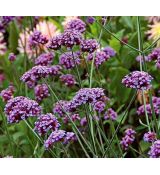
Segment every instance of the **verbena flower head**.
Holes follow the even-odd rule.
[[[54,131],[59,129],[60,125],[57,119],[53,114],[49,113],[45,114],[43,114],[39,116],[38,120],[35,122],[35,126],[34,130],[38,132],[40,134],[38,135],[43,135],[47,133],[49,131]]]
[[[23,75],[21,78],[21,80],[27,84],[29,88],[33,88],[37,83],[39,79],[47,77],[50,75],[52,76],[59,75],[61,68],[59,65],[49,66],[43,66],[37,65],[39,66],[36,66],[31,69],[25,73]]]
[[[91,16],[88,16],[86,20],[87,23],[92,24],[95,22],[95,18]]]
[[[87,125],[87,121],[86,117],[83,117],[80,122],[81,127],[82,126],[86,126]]]
[[[109,59],[111,57],[108,55],[103,51],[98,51],[97,50],[96,55],[94,55],[94,53],[88,55],[87,59],[90,61],[94,59],[94,63],[97,69],[102,63],[103,63]],[[93,57],[95,56],[95,58]]]
[[[65,29],[74,30],[79,32],[82,33],[86,30],[86,25],[82,20],[77,18],[77,19],[70,20],[67,24],[66,23]]]
[[[117,113],[111,108],[110,108],[105,112],[104,117],[104,119],[107,120],[112,120],[113,121],[117,119]]]
[[[35,63],[36,65],[47,66],[51,64],[53,60],[54,56],[54,53],[50,53],[52,52],[48,53],[44,53],[39,56],[35,59]]]
[[[59,64],[63,66],[64,66],[65,69],[71,69],[75,67],[77,63],[78,66],[80,63],[80,53],[78,52],[73,52],[75,53],[69,52],[65,52],[67,53],[62,54],[59,59]]]
[[[142,63],[143,61],[143,56],[140,55],[136,57],[136,61],[139,62],[140,62],[140,59]],[[151,61],[149,57],[147,56],[144,57],[144,58],[146,62],[147,62]]]
[[[30,36],[29,40],[30,46],[34,47],[38,45],[36,44],[42,44],[43,45],[47,43],[48,41],[48,40],[45,36],[44,37],[40,31],[35,30],[31,36]]]
[[[76,84],[76,81],[74,75],[70,74],[65,74],[67,75],[62,75],[61,74],[60,79],[66,86],[70,87]]]
[[[89,39],[85,40],[82,40],[80,47],[82,52],[87,52],[91,53],[95,51],[98,47],[98,42],[94,39]]]
[[[81,120],[80,119],[80,115],[78,114],[75,114],[71,115],[71,118],[73,122]]]
[[[145,133],[143,137],[143,140],[146,142],[154,142],[156,139],[156,133],[154,132],[150,132],[150,131],[146,133]]]
[[[18,97],[16,97],[9,100],[6,105],[4,111],[7,117],[8,123],[17,123],[21,120],[24,120],[28,118],[29,117],[38,116],[40,115],[42,110],[38,103],[37,102],[26,97],[20,96]]]
[[[151,82],[153,78],[153,77],[146,72],[140,71],[133,71],[135,72],[131,72],[128,76],[127,74],[122,80],[122,82],[126,87],[131,88],[137,89],[140,90],[147,90],[151,88],[152,87]]]
[[[159,56],[156,61],[156,66],[159,70],[160,68],[160,56]]]
[[[37,102],[41,102],[41,101],[49,96],[50,96],[49,89],[47,85],[45,84],[40,84],[36,86],[35,86],[34,90],[35,96],[35,98]]]
[[[112,48],[108,46],[104,48],[103,51],[108,55],[111,57],[114,57],[116,55],[116,51]]]
[[[58,34],[58,35],[54,37],[51,39],[50,40],[48,45],[46,46],[50,49],[57,50],[61,48],[62,42],[62,34]]]
[[[156,115],[159,115],[160,113],[160,97],[157,97],[153,96],[152,99],[153,107]],[[137,113],[139,115],[145,115],[145,110],[144,105],[142,105],[138,108]],[[150,104],[146,104],[146,110],[148,115],[151,116],[152,115],[152,111],[151,106]]]
[[[104,111],[106,104],[105,106],[105,102],[101,101],[96,101],[98,102],[94,103],[94,107],[93,105],[94,110],[100,113],[100,112]]]
[[[16,55],[14,53],[10,53],[8,58],[10,62],[11,61],[12,62],[16,60]]]
[[[158,58],[159,56],[160,58],[160,48],[155,48],[148,56],[149,60],[157,60]]]
[[[53,109],[53,113],[56,114],[57,114],[61,117],[62,117],[66,114],[64,113],[68,111],[68,106],[69,102],[64,100],[59,100],[61,101],[56,102]]]
[[[152,145],[150,148],[150,150],[148,154],[149,154],[150,158],[160,158],[160,140],[156,140]]]
[[[53,131],[45,142],[44,145],[46,149],[50,148],[54,143],[59,142],[63,142],[66,136],[66,131],[62,130],[55,130],[57,131]]]
[[[0,96],[2,97],[3,101],[7,102],[9,100],[13,98],[13,95],[15,90],[13,86],[11,84],[8,88],[1,91]]]
[[[135,136],[136,132],[132,129],[130,128],[125,131],[125,136],[123,137],[121,142],[120,143],[122,147],[122,149],[127,150],[129,146],[133,143],[135,139]]]
[[[79,31],[73,30],[65,30],[63,34],[62,33],[61,43],[62,45],[68,48],[71,48],[76,45],[80,45],[81,41],[82,41],[82,37],[81,33],[77,32]]]
[[[66,132],[66,134],[63,144],[69,144],[67,143],[72,142],[76,140],[76,137],[75,133],[71,132]]]

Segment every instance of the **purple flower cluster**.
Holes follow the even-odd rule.
[[[67,24],[65,28],[68,30],[74,30],[79,32],[82,33],[86,30],[86,24],[80,19],[72,19],[74,20],[70,20]]]
[[[57,65],[51,66],[42,66],[38,65],[40,66],[36,66],[31,69],[25,73],[23,75],[21,78],[21,80],[27,84],[29,88],[33,88],[37,83],[38,80],[43,77],[44,78],[49,76],[49,75],[53,76],[54,74],[54,76],[59,74],[60,73],[59,71],[61,70],[61,66]]]
[[[76,137],[75,133],[71,132],[67,132],[65,137],[64,140],[63,144],[68,144],[69,142],[77,140]]]
[[[57,35],[51,39],[48,45],[47,44],[47,48],[51,49],[56,50],[60,49],[62,44],[61,40],[62,38],[62,34],[58,34],[60,35]]]
[[[156,61],[156,66],[159,70],[160,68],[160,56],[159,56]]]
[[[135,134],[137,133],[132,129],[130,128],[125,131],[125,136],[123,137],[121,142],[120,143],[123,149],[126,150],[127,150],[129,146],[133,143],[135,139]]]
[[[86,117],[83,117],[80,122],[81,126],[86,126],[87,125],[87,121]]]
[[[8,88],[1,91],[0,96],[2,97],[3,101],[7,102],[9,100],[13,98],[13,95],[15,90],[13,86],[11,84]]]
[[[140,59],[143,63],[143,56],[140,55],[136,57],[136,61],[139,62],[140,62]],[[151,61],[149,57],[147,56],[144,57],[144,58],[146,62],[150,62]]]
[[[66,86],[70,87],[76,84],[76,81],[74,75],[70,74],[65,74],[67,75],[62,75],[61,74],[60,79]]]
[[[7,27],[10,22],[14,20],[15,17],[13,16],[4,16],[0,17],[0,32],[4,32],[6,27]]]
[[[150,131],[146,133],[145,133],[143,137],[143,140],[146,142],[154,142],[156,139],[156,133],[154,132],[150,132]]]
[[[95,111],[99,112],[99,113],[103,111],[104,111],[105,107],[106,106],[104,101],[98,101],[96,102],[95,102],[93,107]]]
[[[39,56],[35,59],[35,63],[36,65],[47,66],[51,64],[53,60],[54,56],[54,54],[50,52],[51,53],[44,53]]]
[[[103,63],[109,59],[111,57],[108,55],[103,51],[97,51],[96,54],[92,53],[88,55],[87,59],[90,61],[94,59],[94,63],[97,68]]]
[[[122,82],[126,87],[133,88],[140,90],[147,90],[151,88],[152,87],[151,82],[153,78],[153,77],[146,72],[140,71],[133,71],[135,72],[131,72],[128,76],[127,74],[122,80]]]
[[[60,125],[57,119],[53,114],[49,113],[45,114],[43,114],[39,116],[38,120],[35,122],[35,126],[34,130],[38,132],[40,134],[38,135],[43,135],[47,133],[49,131],[54,131],[59,129]]]
[[[28,118],[29,117],[35,116],[39,116],[40,115],[42,110],[38,103],[35,101],[25,97],[21,96],[17,97],[16,97],[9,100],[6,105],[4,111],[7,117],[8,123],[17,123],[21,120],[24,120]]]
[[[86,18],[86,22],[90,24],[93,24],[95,22],[95,18],[91,16],[89,16]]]
[[[160,97],[152,97],[152,101],[154,110],[156,115],[159,115],[160,113]],[[138,108],[137,113],[139,115],[145,115],[145,110],[144,105],[142,105]],[[146,108],[147,114],[151,116],[152,114],[151,105],[150,104],[146,104]]]
[[[43,99],[48,97],[49,96],[50,96],[49,90],[47,85],[45,84],[41,84],[34,87],[35,98],[37,102],[41,102]]]
[[[42,44],[43,45],[47,43],[48,41],[48,40],[45,36],[44,37],[40,31],[35,30],[31,36],[29,38],[29,43],[31,47],[34,47],[38,45],[36,44]]]
[[[69,52],[65,52],[67,53],[62,54],[59,59],[59,64],[64,66],[64,68],[69,69],[71,69],[75,67],[76,65],[77,63],[77,65],[80,64],[80,53],[78,52],[73,52],[75,53]]]
[[[82,52],[87,52],[91,53],[95,51],[98,47],[98,42],[94,39],[89,39],[85,40],[82,40],[80,47]]]
[[[114,57],[116,55],[116,51],[112,48],[108,46],[104,48],[103,49],[103,50],[106,54],[107,55],[111,57]]]
[[[107,120],[112,119],[110,120],[115,121],[117,118],[117,113],[111,108],[110,108],[105,112],[104,117],[104,119]]]
[[[68,111],[68,106],[69,102],[67,101],[61,100],[55,103],[57,104],[54,105],[53,112],[54,114],[58,114],[61,118],[62,117],[66,114],[64,113]]]
[[[95,103],[99,102],[97,101],[102,101],[102,102],[107,100],[107,98],[104,93],[104,90],[101,88],[83,88],[79,90],[76,94],[71,101],[68,106],[70,111],[74,110],[78,107],[82,105],[82,104],[91,103],[94,108]]]
[[[16,60],[16,55],[14,53],[10,53],[8,58],[10,62],[11,61],[12,62]]]
[[[149,60],[157,60],[158,58],[159,56],[160,58],[160,48],[155,48],[148,56]]]
[[[150,150],[148,154],[149,154],[150,158],[160,158],[160,140],[156,140],[152,145],[150,148]]]

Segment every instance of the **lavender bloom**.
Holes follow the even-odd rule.
[[[55,104],[53,109],[53,113],[56,114],[57,114],[61,117],[62,117],[66,114],[64,113],[68,111],[68,103],[70,102],[67,101],[61,100]]]
[[[37,83],[39,79],[43,77],[44,78],[49,76],[49,75],[53,76],[54,74],[54,76],[59,74],[61,72],[58,72],[62,69],[61,68],[59,65],[49,66],[51,67],[47,66],[42,66],[38,65],[40,66],[36,66],[31,69],[25,73],[23,75],[21,78],[21,80],[27,84],[29,88],[33,88]]]
[[[123,149],[126,150],[127,150],[129,146],[133,143],[135,139],[135,134],[137,133],[132,129],[130,128],[125,131],[125,136],[123,137],[121,142],[120,143]]]
[[[117,118],[117,113],[111,108],[110,108],[105,112],[104,117],[104,119],[107,120],[112,119],[110,120],[115,121]]]
[[[91,16],[88,16],[86,20],[87,23],[92,24],[95,22],[95,18]]]
[[[53,131],[45,142],[44,145],[46,149],[50,148],[54,143],[64,141],[64,140],[66,136],[66,131],[62,130],[55,130],[57,131]]]
[[[148,132],[144,134],[143,140],[146,142],[154,142],[156,139],[156,133],[154,132]]]
[[[67,24],[65,28],[69,30],[76,30],[78,32],[83,33],[86,29],[86,24],[80,19],[72,19],[74,20],[70,20]]]
[[[7,117],[8,123],[17,123],[21,120],[24,120],[28,118],[29,117],[38,116],[40,115],[42,110],[38,103],[35,101],[25,97],[21,96],[20,96],[9,100],[6,105],[4,111]]]
[[[70,69],[71,69],[75,67],[76,65],[77,63],[77,65],[80,64],[80,60],[79,56],[80,58],[79,52],[74,52],[72,55],[72,52],[67,52],[63,54],[60,56],[59,64],[63,65],[65,67],[63,68]]]
[[[15,90],[13,86],[11,84],[8,88],[1,91],[0,95],[2,98],[4,102],[6,102],[11,99],[13,98],[13,94]]]
[[[16,55],[14,53],[10,53],[8,58],[10,62],[11,61],[12,62],[16,60]]]
[[[61,43],[62,45],[68,47],[66,48],[71,48],[75,45],[79,45],[81,43],[82,39],[81,33],[80,33],[75,30],[65,30],[63,34],[62,33]]]
[[[86,126],[87,125],[87,121],[86,117],[83,117],[80,122],[81,127],[82,126]]]
[[[140,62],[140,59],[143,63],[143,56],[140,56],[140,55],[136,57],[136,61]],[[146,62],[149,62],[150,61],[148,56],[145,56],[144,58]]]
[[[152,53],[148,55],[150,61],[151,60],[156,60],[160,55],[160,48],[156,48],[151,52]]]
[[[61,48],[62,42],[62,34],[60,34],[52,38],[47,46],[49,49],[57,50]]]
[[[53,114],[49,113],[45,114],[43,114],[39,116],[38,120],[35,122],[35,126],[34,130],[38,132],[40,134],[38,135],[43,135],[47,133],[49,131],[54,131],[59,129],[60,125],[57,119]]]
[[[29,42],[31,47],[34,47],[38,45],[36,44],[42,44],[43,45],[47,43],[48,41],[48,40],[45,36],[44,37],[40,31],[35,30],[31,36],[30,35]]]
[[[35,97],[37,102],[41,102],[43,99],[48,97],[49,96],[50,96],[49,90],[47,85],[45,84],[40,84],[42,85],[37,85],[34,89]]]
[[[88,40],[83,40],[81,43],[80,47],[82,51],[83,52],[87,52],[91,53],[95,51],[98,47],[98,42],[94,39],[86,39]]]
[[[116,51],[112,48],[108,46],[109,47],[105,47],[103,50],[106,54],[107,55],[111,56],[109,57],[114,57],[116,55]]]
[[[103,51],[97,51],[95,56],[94,63],[97,69],[102,63],[103,63],[109,59],[111,57],[108,55]],[[93,60],[94,56],[93,52],[92,54],[89,54],[87,58],[89,61]]]
[[[50,52],[51,53],[44,53],[40,55],[40,56],[35,59],[35,63],[36,65],[47,66],[51,64],[53,60],[54,56],[54,54]]]
[[[122,82],[126,87],[133,88],[140,90],[147,90],[151,88],[152,87],[151,82],[153,78],[153,77],[146,72],[140,71],[133,71],[135,72],[131,72],[128,76],[127,74],[122,80]]]
[[[149,154],[150,158],[160,158],[160,140],[156,140],[152,145],[150,148],[150,150],[148,154]]]
[[[152,101],[154,110],[156,115],[159,115],[160,113],[160,97],[154,97],[156,96],[152,97]],[[138,108],[137,113],[139,115],[145,115],[145,110],[144,105],[142,105]],[[151,116],[152,114],[151,105],[150,104],[146,104],[146,110],[148,115]]]
[[[70,87],[76,84],[76,82],[75,77],[71,74],[65,74],[67,75],[62,75],[61,74],[60,79],[66,86]]]
[[[67,132],[64,140],[63,144],[67,144],[72,141],[75,141],[76,140],[76,136],[75,133],[71,132]]]
[[[83,104],[90,103],[91,103],[93,107],[95,103],[99,101],[104,101],[106,100],[105,96],[106,97],[103,91],[105,91],[101,88],[83,88],[79,90],[76,94],[71,101],[68,106],[69,106],[69,110],[75,110],[75,109]]]
[[[101,112],[104,111],[105,105],[106,104],[102,101],[97,101],[94,105],[93,107],[95,111],[96,110],[97,112]]]

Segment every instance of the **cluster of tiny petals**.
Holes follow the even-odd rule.
[[[68,48],[71,48],[75,45],[80,45],[81,41],[82,41],[82,37],[81,33],[75,30],[71,30],[71,29],[69,30],[65,30],[63,34],[62,33],[61,42],[62,46],[64,46]]]
[[[76,94],[71,101],[68,106],[71,111],[76,109],[78,107],[82,105],[82,104],[91,103],[94,108],[94,104],[98,102],[98,101],[102,101],[107,99],[103,97],[106,97],[104,93],[104,89],[100,88],[83,88],[79,90]]]
[[[92,24],[95,22],[95,18],[91,16],[88,16],[86,20],[87,23]]]
[[[51,49],[56,50],[60,49],[62,44],[62,34],[58,34],[60,35],[57,35],[50,40],[48,46],[47,44],[47,48]]]
[[[159,115],[160,113],[160,97],[154,97],[156,96],[152,97],[152,101],[154,110],[156,115]],[[137,113],[139,115],[145,115],[145,109],[144,105],[142,105],[138,108]],[[148,115],[151,116],[152,115],[152,111],[151,106],[150,104],[146,104],[146,110]]]
[[[103,51],[108,55],[111,57],[114,57],[116,55],[116,51],[111,47],[107,46],[108,47],[103,48]]]
[[[127,150],[129,146],[133,143],[135,139],[135,134],[137,133],[132,129],[130,128],[125,131],[125,136],[123,137],[121,142],[120,143],[123,149],[126,150]]]
[[[140,55],[136,57],[136,61],[141,62],[139,61],[143,62],[144,59],[146,62],[150,62],[151,61],[149,57],[147,56],[146,55],[143,59],[143,56]]]
[[[80,64],[80,53],[78,52],[73,52],[75,53],[69,52],[65,52],[67,53],[62,54],[59,59],[59,64],[64,66],[65,69],[71,69],[75,67],[76,65]]]
[[[47,66],[51,64],[53,60],[54,56],[54,54],[50,52],[48,53],[44,53],[39,56],[35,59],[35,65]]]
[[[64,100],[59,100],[61,101],[56,102],[53,109],[53,113],[56,114],[57,114],[61,117],[62,117],[66,114],[64,113],[68,111],[68,106],[69,102]]]
[[[103,101],[97,101],[94,105],[93,107],[95,111],[100,112],[104,111],[105,107],[105,102]]]
[[[61,74],[60,79],[66,86],[70,87],[76,84],[76,81],[74,75],[70,74],[65,74],[67,75],[62,75]]]
[[[37,102],[26,97],[20,96],[18,97],[16,97],[9,100],[6,105],[4,111],[7,117],[8,123],[17,123],[21,120],[24,120],[28,118],[29,117],[38,116],[40,115],[42,110],[38,103]]]
[[[82,52],[87,52],[91,53],[95,51],[98,47],[98,42],[94,39],[86,39],[88,40],[83,40],[81,43],[80,47]]]
[[[160,158],[160,140],[156,140],[152,145],[150,148],[150,150],[148,154],[149,154],[150,158]]]
[[[2,98],[4,102],[6,102],[12,98],[13,98],[13,95],[15,90],[13,86],[11,84],[8,88],[1,91],[0,95]]]
[[[78,19],[73,19],[68,22],[65,27],[65,29],[70,30],[74,30],[79,32],[82,33],[86,30],[86,25],[82,20],[77,18]]]
[[[110,120],[115,121],[117,118],[117,113],[111,108],[110,108],[105,112],[104,117],[104,119],[107,120],[112,119]]]
[[[12,62],[16,60],[16,55],[14,53],[10,53],[8,57],[9,61],[11,61]]]
[[[62,130],[57,130],[53,131],[45,142],[44,145],[46,149],[49,149],[54,143],[64,141],[64,140],[66,136],[66,131]]]
[[[47,85],[45,84],[40,84],[34,87],[35,98],[37,102],[41,102],[43,99],[48,97],[49,95],[50,97],[49,89]]]
[[[103,63],[109,59],[111,57],[108,55],[103,51],[97,51],[95,55],[95,59],[94,57],[94,53],[89,54],[87,57],[88,60],[90,61],[94,59],[94,63],[97,68]]]
[[[160,56],[159,56],[156,61],[156,66],[159,70],[160,68]]]
[[[131,72],[128,76],[127,74],[122,80],[122,82],[126,87],[131,88],[137,89],[140,90],[147,90],[151,88],[152,87],[151,82],[153,78],[153,77],[146,72],[140,71],[133,71],[135,72]]]
[[[160,58],[160,48],[155,48],[149,55],[148,54],[149,60],[157,60],[158,58],[159,56]]]
[[[45,36],[44,37],[40,31],[35,30],[31,36],[29,38],[29,44],[32,48],[32,45],[34,47],[38,44],[43,44],[43,45],[47,43],[48,41],[48,40]]]
[[[87,121],[86,117],[83,117],[80,122],[81,127],[82,126],[86,126],[87,125]]]
[[[67,144],[72,141],[75,141],[76,140],[76,136],[75,133],[71,132],[66,132],[66,136],[65,136],[63,144]]]
[[[21,80],[27,84],[29,88],[33,88],[37,83],[39,79],[43,77],[43,78],[54,75],[54,76],[59,74],[60,73],[59,71],[61,70],[61,66],[57,65],[51,66],[43,66],[40,65],[36,66],[31,69],[25,73],[23,75],[21,78]]]
[[[148,131],[150,132],[145,133],[143,137],[143,140],[146,142],[154,142],[156,139],[156,133],[154,132]]]
[[[38,132],[40,134],[38,135],[43,135],[47,133],[49,131],[54,131],[59,129],[60,125],[57,119],[53,114],[49,113],[45,114],[43,114],[39,116],[38,120],[35,122],[35,126],[34,130]]]

